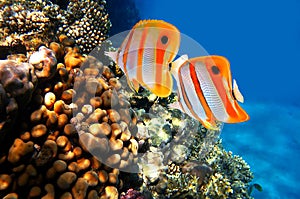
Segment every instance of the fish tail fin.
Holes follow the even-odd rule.
[[[234,98],[238,101],[242,103],[244,102],[244,98],[239,89],[235,79],[233,79],[233,92]]]
[[[112,52],[114,51],[105,51],[104,54],[105,55],[109,57],[115,62],[117,63],[117,59],[118,51]]]

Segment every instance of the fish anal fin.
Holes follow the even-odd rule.
[[[177,102],[174,102],[170,104],[168,104],[168,108],[173,109],[177,109],[183,112],[184,112],[182,109],[182,107],[180,103],[181,102],[175,101]]]
[[[202,120],[200,121],[203,126],[207,129],[210,130],[214,130],[219,131],[220,130],[220,126],[219,128],[218,126],[215,122],[211,122],[206,120]]]
[[[242,103],[244,102],[244,98],[240,91],[239,90],[238,86],[235,79],[233,79],[233,92],[234,98],[238,101]]]
[[[137,92],[139,91],[140,84],[139,83],[136,79],[133,78],[131,81],[132,84],[131,85],[133,89]]]
[[[174,62],[169,63],[169,69],[176,82],[179,82],[179,73],[178,75],[179,69],[184,63],[185,62],[188,60],[188,55],[184,54],[186,55],[183,55],[175,60]]]
[[[172,90],[172,86],[170,89],[168,86],[156,83],[151,85],[144,84],[146,85],[142,85],[144,86],[153,93],[159,97],[167,97],[171,94]]]

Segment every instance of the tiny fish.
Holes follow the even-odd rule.
[[[162,20],[141,20],[135,25],[126,37],[117,52],[105,52],[106,55],[113,59],[125,73],[130,87],[136,91],[138,91],[140,85],[146,88],[159,97],[166,97],[170,95],[172,91],[173,83],[172,77],[168,67],[169,63],[173,61],[179,49],[180,41],[180,33],[176,27]]]
[[[242,102],[245,100],[238,88],[236,81],[234,79],[232,84],[232,80],[229,61],[225,57],[219,56],[204,56],[188,59],[188,55],[184,55],[171,63],[171,72],[177,83],[179,101],[172,103],[168,107],[178,109],[201,122],[207,129],[219,130],[216,121],[227,123],[235,123],[247,121],[249,118],[248,114],[241,108],[237,101]]]

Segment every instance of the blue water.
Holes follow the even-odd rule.
[[[281,1],[277,0],[259,0],[243,1],[233,0],[229,1],[219,0],[202,1],[198,0],[183,1],[159,0],[146,1],[142,0],[135,0],[142,19],[162,19],[177,26],[181,32],[191,37],[201,44],[209,54],[216,54],[225,56],[230,60],[233,77],[237,80],[245,99],[244,107],[251,117],[250,121],[242,124],[225,125],[222,135],[223,142],[226,149],[231,151],[235,154],[241,155],[250,165],[255,175],[253,182],[258,183],[263,186],[263,192],[253,191],[254,198],[288,198],[300,198],[300,189],[298,185],[300,177],[300,142],[298,137],[300,126],[300,7],[300,1],[296,0]]]

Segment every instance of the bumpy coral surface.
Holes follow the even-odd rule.
[[[223,149],[219,136],[221,132],[215,131],[209,131],[204,128],[196,121],[183,114],[176,110],[170,110],[156,103],[166,104],[166,100],[156,100],[156,102],[151,106],[148,111],[137,110],[138,115],[143,119],[143,124],[138,126],[142,135],[137,134],[138,137],[143,138],[151,145],[150,149],[145,153],[144,158],[147,158],[151,152],[154,160],[154,151],[161,154],[160,158],[156,160],[154,164],[147,160],[147,164],[142,167],[146,170],[142,173],[145,185],[141,188],[145,192],[150,191],[155,198],[165,198],[166,196],[170,198],[251,198],[248,193],[249,184],[253,177],[252,173],[248,164],[241,158],[237,156],[233,156],[231,152],[228,152]],[[151,95],[145,91],[140,94],[140,98],[133,96],[132,97],[136,104],[144,101],[143,96],[151,100]],[[146,126],[147,132],[144,132],[142,126]],[[165,136],[156,136],[160,134]]]
[[[86,0],[70,0],[67,10],[72,14],[67,16],[67,20],[62,26],[58,28],[59,32],[65,34],[69,37],[74,39],[82,52],[89,52],[92,50],[103,41],[107,38],[108,30],[110,29],[111,25],[106,8],[106,0],[94,0],[90,1]]]
[[[29,50],[30,51],[35,50],[40,44],[44,44],[54,39],[58,33],[61,34],[63,33],[75,40],[82,52],[89,52],[107,38],[107,35],[111,25],[106,9],[106,2],[103,0],[92,0],[70,1],[65,10],[54,4],[50,0],[36,1],[28,1],[22,0],[12,1],[8,1],[2,1],[0,4],[0,49],[6,56],[9,51],[23,53]]]
[[[19,63],[13,60],[0,60],[0,122],[0,140],[2,144],[4,137],[12,133],[8,131],[11,131],[19,112],[24,110],[30,101],[34,90],[37,83],[37,78],[34,72],[34,69],[32,65],[27,63]]]
[[[55,73],[48,76],[48,81],[40,81],[27,104],[27,110],[22,118],[18,118],[18,122],[22,125],[18,128],[14,128],[16,140],[0,155],[0,174],[1,184],[0,197],[33,198],[119,198],[119,191],[123,186],[123,181],[120,177],[120,168],[130,165],[137,154],[138,144],[134,136],[136,129],[134,115],[130,110],[130,105],[124,96],[112,94],[112,89],[121,90],[120,84],[108,67],[104,65],[93,57],[85,57],[80,54],[82,58],[77,67],[68,69],[63,63],[55,64]],[[53,55],[47,48],[43,47],[29,59],[34,64],[46,64],[54,60]],[[14,61],[4,61],[2,75],[9,82],[14,74],[9,75],[12,69],[17,70]],[[17,97],[25,93],[18,90],[9,90],[9,85],[19,89],[18,85],[3,83],[5,89],[11,93],[9,97]],[[101,158],[106,158],[101,161],[96,156],[92,156],[94,149],[99,152],[108,151]],[[81,93],[72,88],[74,84],[84,87],[85,92]],[[63,52],[66,52],[64,48],[79,52],[79,50],[65,45],[60,44],[58,48],[63,48]],[[76,130],[87,131],[83,134],[91,135],[82,139]],[[97,141],[97,134],[101,135],[98,139],[105,140],[101,146]],[[119,107],[114,107],[112,103],[114,96]],[[23,78],[28,78],[27,73],[16,73],[21,74]],[[84,129],[84,122],[89,124],[88,128]],[[94,95],[90,98],[85,98],[87,94]],[[10,69],[9,64],[13,64],[15,68]],[[79,123],[80,118],[85,118],[86,120]],[[33,71],[40,72],[31,65]],[[50,60],[46,59],[44,55],[48,55]],[[26,84],[31,82],[27,79]],[[68,55],[63,53],[63,57]],[[44,65],[43,69],[48,69]],[[104,135],[109,137],[104,139]],[[76,127],[80,124],[81,128]],[[83,65],[83,68],[78,68]]]

